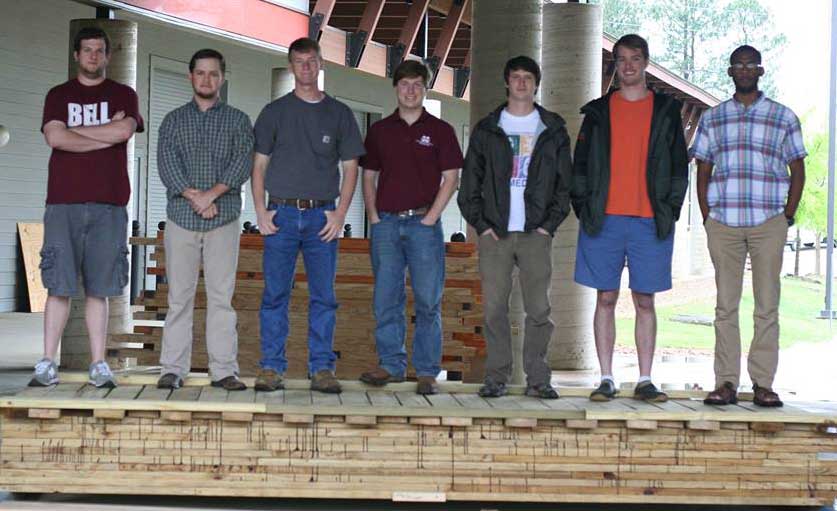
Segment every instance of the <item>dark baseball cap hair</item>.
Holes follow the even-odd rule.
[[[189,62],[189,73],[193,72],[197,61],[203,59],[215,59],[219,61],[221,71],[224,75],[226,66],[224,56],[216,50],[207,48],[205,49],[201,49],[194,53]]]
[[[306,37],[302,37],[293,41],[289,47],[288,56],[290,62],[292,52],[305,53],[312,51],[316,52],[318,56],[321,56],[321,49],[319,44],[316,40]]]
[[[521,70],[529,72],[535,76],[536,86],[539,86],[541,79],[541,71],[539,66],[535,60],[527,56],[520,55],[512,58],[507,61],[504,70],[504,82],[508,84],[509,75],[513,71]]]
[[[110,41],[106,32],[102,29],[98,27],[83,27],[75,34],[73,42],[73,48],[75,52],[79,52],[81,48],[81,43],[83,40],[98,39],[104,40],[105,44],[106,53],[110,54]]]
[[[623,36],[614,44],[612,53],[615,59],[617,56],[618,47],[622,46],[636,50],[640,50],[645,60],[649,60],[649,49],[647,41],[642,37],[636,34],[627,34]]]
[[[734,59],[743,53],[748,53],[752,54],[755,58],[758,64],[762,64],[762,56],[760,51],[753,47],[749,45],[741,45],[734,50],[731,54],[729,59],[730,61],[730,65],[734,64]]]
[[[414,60],[406,60],[397,66],[392,79],[393,86],[397,86],[399,81],[404,78],[414,78],[418,77],[422,78],[424,85],[428,85],[430,82],[430,72],[427,66],[422,63],[422,62]]]

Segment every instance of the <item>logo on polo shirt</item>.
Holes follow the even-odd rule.
[[[418,144],[427,147],[432,147],[433,145],[431,141],[431,139],[429,135],[424,135],[419,139],[417,141]]]
[[[323,135],[322,142],[324,144],[330,144],[331,140],[331,137],[328,135]]]

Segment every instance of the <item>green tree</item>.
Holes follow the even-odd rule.
[[[724,16],[730,23],[727,33],[731,38],[728,54],[736,47],[745,44],[756,47],[761,52],[766,68],[765,74],[760,81],[760,87],[768,96],[775,97],[777,93],[777,89],[774,78],[775,66],[770,66],[777,61],[781,51],[785,47],[787,40],[786,36],[778,31],[774,23],[772,15],[762,4],[759,0],[733,0],[724,8]],[[733,87],[729,78],[723,72],[721,83],[708,82],[706,86],[713,90],[733,92]],[[729,61],[725,58],[724,72]]]
[[[710,81],[709,77],[718,73],[710,66],[706,66],[712,59],[707,62],[702,57],[728,29],[729,21],[724,15],[722,3],[715,0],[671,0],[663,2],[654,0],[649,7],[649,14],[662,30],[663,40],[663,49],[658,59],[661,63],[687,80],[702,85]]]
[[[629,33],[639,33],[642,31],[643,21],[645,14],[645,3],[638,0],[593,0],[589,3],[599,4],[602,5],[603,13],[602,12],[603,20],[604,32],[613,37],[617,38]]]
[[[795,217],[798,227],[813,231],[815,235],[815,242],[824,239],[827,228],[827,178],[828,142],[827,133],[817,133],[807,137],[806,144],[808,155],[805,160],[805,168],[806,180],[801,201]],[[815,271],[818,276],[821,272],[820,243],[815,243],[816,251],[816,262]],[[800,254],[797,250],[796,257]]]
[[[786,37],[777,30],[771,12],[764,7],[763,0],[648,0],[644,2],[636,0],[592,0],[602,5],[604,32],[617,38],[627,33],[639,33],[649,39],[654,59],[675,73],[720,97],[729,97],[734,90],[731,78],[727,74],[729,54],[740,44],[750,44],[762,52],[767,72],[759,85],[769,96],[776,96],[777,91],[771,66],[786,43]]]

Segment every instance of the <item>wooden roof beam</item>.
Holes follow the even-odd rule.
[[[328,23],[332,12],[336,3],[336,0],[318,0],[312,13],[309,19],[309,24],[308,37],[315,40],[319,40],[320,33]]]
[[[432,56],[428,59],[427,63],[432,73],[430,88],[432,88],[439,70],[446,60],[450,50],[461,21],[465,8],[470,4],[470,0],[453,0],[453,1],[435,46]]]
[[[346,57],[346,65],[350,67],[358,67],[360,63],[366,44],[374,33],[384,7],[385,0],[369,0],[366,5],[357,32],[347,32]]]
[[[447,15],[451,11],[452,5],[456,0],[431,0],[429,7],[431,9],[442,14]],[[464,8],[461,22],[466,25],[471,26],[472,22],[471,10],[472,8],[470,4]]]
[[[397,43],[389,47],[387,53],[387,76],[391,76],[395,69],[403,60],[412,47],[431,0],[413,0],[412,4]]]

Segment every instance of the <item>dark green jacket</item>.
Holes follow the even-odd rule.
[[[664,94],[654,93],[653,108],[646,173],[647,187],[659,238],[664,239],[670,234],[677,219],[688,187],[688,159],[680,112],[682,104],[672,97]],[[602,227],[609,193],[619,193],[610,189],[610,117],[609,100],[614,91],[585,105],[580,111],[585,115],[574,152],[573,181],[571,194],[573,207],[585,231],[591,235],[597,234]]]
[[[463,169],[457,201],[464,218],[480,234],[490,228],[500,237],[507,237],[510,205],[510,183],[513,167],[513,152],[506,133],[499,126],[500,114],[507,105],[504,104],[477,123],[471,135]],[[569,194],[572,169],[569,138],[564,120],[557,114],[535,105],[546,128],[539,136],[532,153],[524,195],[525,209],[525,232],[531,232],[540,227],[552,234],[571,211]]]

